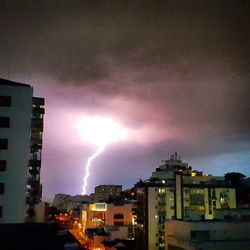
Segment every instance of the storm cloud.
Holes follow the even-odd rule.
[[[74,117],[89,115],[97,115],[115,119],[133,132],[135,138],[131,142],[110,147],[95,163],[96,178],[92,177],[89,191],[93,190],[93,186],[103,183],[120,183],[130,187],[138,178],[147,177],[162,159],[168,157],[175,149],[183,155],[183,160],[187,160],[199,168],[198,163],[202,165],[202,159],[209,167],[205,170],[222,174],[230,170],[242,171],[248,175],[250,147],[250,48],[250,4],[248,0],[215,0],[207,1],[189,0],[184,2],[179,0],[153,1],[27,1],[0,1],[0,73],[2,78],[33,84],[35,93],[46,98],[46,113],[43,178],[45,195],[50,196],[57,192],[80,192],[81,180],[78,173],[82,171],[83,164],[94,149],[88,145],[82,145],[74,131]],[[119,179],[111,174],[115,168],[125,179]],[[233,157],[242,160],[229,162]],[[226,161],[221,162],[219,156]]]

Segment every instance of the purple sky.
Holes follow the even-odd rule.
[[[82,190],[82,179],[87,158],[96,150],[95,146],[88,144],[82,140],[75,126],[75,120],[80,117],[89,116],[100,116],[113,119],[133,132],[133,137],[130,141],[111,144],[105,150],[94,162],[89,180],[88,193],[93,192],[95,186],[102,184],[121,184],[129,188],[140,178],[148,178],[155,168],[175,151],[179,152],[183,160],[199,170],[216,175],[224,175],[225,172],[236,171],[249,175],[250,149],[250,24],[250,6],[247,0],[213,0],[205,2],[196,0],[140,1],[61,1],[0,1],[0,77],[7,78],[9,70],[10,80],[33,84],[35,95],[46,98],[46,108],[42,173],[43,193],[44,197],[53,197],[55,193],[79,194]]]

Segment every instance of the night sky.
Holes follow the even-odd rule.
[[[105,150],[93,163],[87,191],[91,193],[98,184],[122,184],[125,188],[130,187],[139,179],[148,178],[153,170],[161,164],[161,160],[168,159],[171,154],[176,151],[194,168],[215,175],[223,175],[227,172],[236,171],[250,176],[250,0],[214,0],[204,1],[196,0],[134,1],[60,0],[56,1],[0,0],[0,77],[33,85],[35,96],[45,97],[46,109],[42,171],[43,197],[53,197],[55,193],[79,194],[82,190],[82,182],[84,167],[89,156],[94,153],[96,147],[83,140],[76,128],[76,121],[79,117],[96,116],[112,119],[131,132],[131,139],[110,144]]]

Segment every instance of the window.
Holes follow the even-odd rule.
[[[202,242],[205,241],[209,241],[209,231],[205,230],[201,230],[199,231],[193,231],[189,232],[191,233],[190,237],[191,235],[191,241],[194,240],[200,242],[198,241]]]
[[[204,205],[205,203],[204,195],[202,194],[196,193],[198,194],[193,193],[191,194],[190,195],[190,205]]]
[[[3,206],[0,206],[0,218],[2,218],[3,210]]]
[[[160,188],[159,191],[158,189],[159,194],[165,194],[165,189]]]
[[[114,217],[114,219],[123,219],[124,217],[124,215],[122,214],[115,214]]]
[[[6,160],[0,160],[0,172],[6,171]]]
[[[0,117],[0,127],[3,128],[9,128],[10,126],[10,118],[8,117]]]
[[[11,97],[9,96],[0,96],[0,106],[5,107],[10,107],[11,105]]]
[[[3,138],[5,139],[0,138],[0,150],[3,150],[8,149],[8,139]]]
[[[4,194],[4,183],[0,183],[0,194]]]

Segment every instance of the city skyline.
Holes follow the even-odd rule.
[[[140,179],[147,179],[155,168],[176,151],[195,169],[214,175],[223,175],[227,172],[240,172],[249,177],[250,146],[249,57],[250,32],[249,25],[249,6],[246,1],[211,1],[206,4],[191,0],[184,4],[179,1],[166,1],[162,2],[146,1],[136,3],[111,1],[107,4],[94,1],[57,2],[23,3],[4,1],[0,3],[1,42],[0,47],[0,77],[32,85],[35,95],[45,98],[46,107],[42,169],[43,197],[53,198],[56,193],[80,194],[82,190],[82,180],[87,160],[97,148],[82,139],[76,127],[76,119],[96,116],[114,120],[132,133],[130,140],[111,143],[102,155],[95,159],[87,189],[88,193],[93,192],[95,186],[102,184],[122,184],[125,188],[130,187]]]

